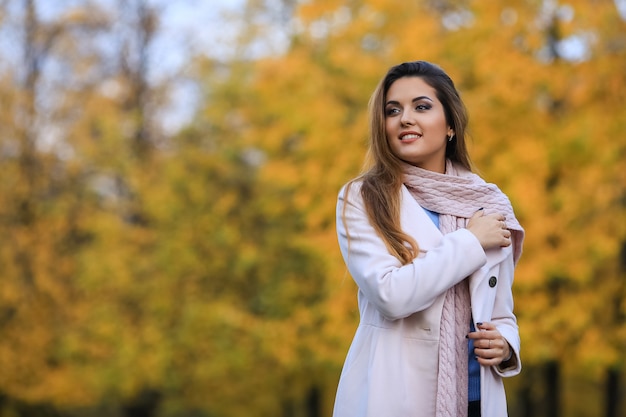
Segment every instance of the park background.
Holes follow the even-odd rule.
[[[513,287],[522,341],[523,372],[506,382],[511,417],[618,417],[626,414],[626,9],[624,0],[418,0],[242,0],[231,2],[215,0],[0,0],[0,417],[313,417],[330,416],[340,369],[358,322],[356,290],[339,254],[334,228],[336,195],[341,185],[359,173],[364,159],[368,129],[366,107],[371,92],[390,65],[423,58],[440,64],[453,77],[470,111],[471,152],[481,175],[507,192],[528,235]]]

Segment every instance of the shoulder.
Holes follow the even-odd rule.
[[[363,181],[361,178],[357,178],[350,181],[343,185],[339,191],[339,199],[342,200],[347,199],[351,200],[356,198],[361,199],[361,189],[363,185]]]

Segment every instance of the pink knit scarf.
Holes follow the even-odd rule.
[[[485,209],[485,214],[497,212],[505,214],[507,226],[511,230],[515,264],[521,255],[524,231],[516,219],[509,199],[493,184],[486,183],[483,179],[459,166],[447,161],[445,175],[419,168],[403,163],[404,182],[411,194],[422,207],[439,214],[439,226],[442,233],[446,234],[465,227],[469,218],[480,208]],[[436,407],[436,417],[462,417],[467,415],[468,405],[468,367],[467,334],[471,317],[470,297],[467,278],[445,292],[440,331],[439,368]]]

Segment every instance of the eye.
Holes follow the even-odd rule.
[[[421,103],[423,104],[419,104],[416,106],[416,110],[424,111],[427,110],[431,109],[432,107],[431,105],[426,103]]]
[[[398,108],[394,107],[390,107],[385,110],[385,115],[388,116],[392,116],[398,114],[399,114],[400,110]]]

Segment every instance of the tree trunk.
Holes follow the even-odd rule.
[[[520,412],[518,415],[521,417],[536,417],[536,412],[533,400],[533,392],[532,388],[535,381],[532,368],[527,368],[524,372],[525,375],[520,388],[519,389],[519,402]]]
[[[155,417],[157,413],[162,397],[161,393],[155,390],[149,389],[143,389],[138,395],[123,406],[123,415],[126,417]]]
[[[307,417],[321,417],[321,408],[320,406],[321,396],[320,390],[316,385],[310,388],[307,399]]]
[[[545,375],[546,387],[545,391],[546,395],[546,411],[545,415],[551,417],[561,417],[560,394],[560,370],[559,363],[555,361],[551,361],[546,364],[545,371]]]
[[[620,375],[618,369],[614,368],[610,368],[607,370],[606,381],[606,390],[605,417],[619,417],[619,399],[619,383]]]

